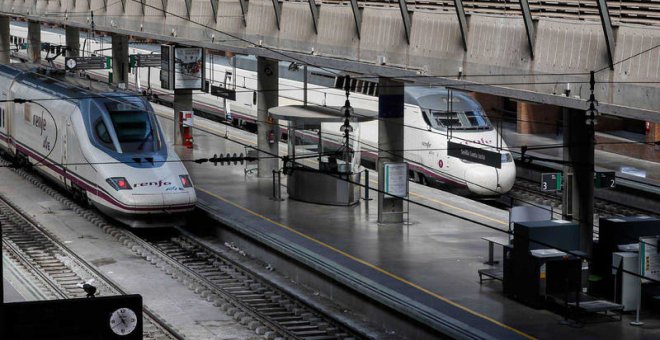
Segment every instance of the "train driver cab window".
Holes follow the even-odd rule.
[[[136,103],[112,102],[104,103],[107,108],[115,135],[123,153],[159,151],[161,145],[158,130],[158,126],[152,113],[143,109],[143,105]],[[103,137],[98,129],[97,130],[100,139],[103,141]]]
[[[451,112],[432,110],[430,111],[432,117],[431,122],[433,127],[440,127],[449,128],[457,130],[490,130],[492,127],[489,121],[481,112],[477,111]]]

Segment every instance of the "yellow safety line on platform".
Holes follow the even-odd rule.
[[[225,202],[242,210],[307,239],[311,241],[336,252],[353,260],[380,272],[397,280],[413,287],[425,293],[452,305],[472,314],[482,318],[502,327],[514,332],[529,339],[536,339],[528,334],[504,324],[490,317],[470,309],[469,308],[452,301],[427,289],[396,275],[364,260],[354,256],[303,233],[293,228],[265,216],[248,208],[244,207],[221,196],[197,186],[196,189]]]

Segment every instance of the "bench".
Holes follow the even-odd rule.
[[[503,281],[503,269],[499,268],[485,268],[487,269],[482,269],[478,270],[479,280],[482,285],[483,281],[494,280]],[[485,276],[486,278],[483,277]]]

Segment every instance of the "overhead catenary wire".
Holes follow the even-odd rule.
[[[248,92],[252,92],[254,91],[250,91]],[[552,83],[554,83],[553,81]]]

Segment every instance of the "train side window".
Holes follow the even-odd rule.
[[[375,87],[376,89],[376,84],[373,82],[372,81],[369,85],[369,88],[368,95],[373,96],[377,95],[376,94]]]
[[[428,127],[432,127],[433,126],[430,121],[428,116],[427,115],[427,111],[422,110],[421,113],[422,116],[424,120]]]
[[[337,89],[343,89],[344,87],[344,81],[345,77],[341,76],[337,76],[336,79],[334,88],[335,87]]]
[[[4,108],[0,108],[0,127],[4,127],[4,121],[5,113]]]
[[[112,144],[112,141],[108,130],[105,124],[102,120],[99,119],[96,124],[95,127],[96,134],[100,141],[109,146],[113,145]]]

